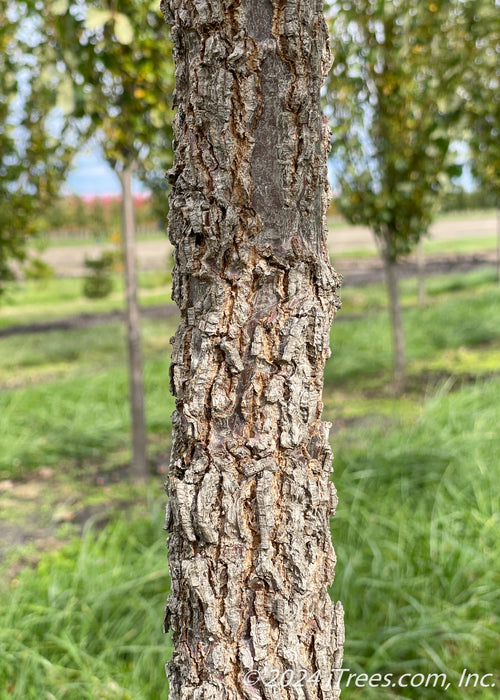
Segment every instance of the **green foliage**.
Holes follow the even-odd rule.
[[[113,291],[113,282],[108,270],[103,270],[98,271],[96,269],[93,274],[85,278],[83,289],[83,295],[90,299],[99,299],[106,298]]]
[[[500,5],[494,0],[477,1],[475,11],[479,21],[472,26],[478,54],[475,61],[464,67],[464,87],[466,98],[465,106],[467,117],[467,139],[471,148],[472,168],[474,174],[482,187],[496,199],[496,205],[500,207]]]
[[[490,209],[496,207],[496,198],[491,189],[483,186],[472,191],[467,191],[460,187],[455,186],[444,195],[441,205],[441,212],[451,212],[449,211],[460,212],[469,210]]]
[[[456,93],[461,80],[463,62],[470,57],[473,45],[469,29],[475,21],[472,3],[455,0],[438,0],[432,3],[410,0],[398,1],[353,0],[347,3],[333,3],[331,27],[334,61],[328,84],[328,103],[333,131],[332,154],[339,194],[335,205],[350,222],[370,226],[378,238],[386,255],[393,259],[408,252],[427,230],[437,211],[443,186],[461,171],[450,156],[450,145],[460,118],[463,99]]]
[[[85,257],[85,267],[89,270],[89,274],[84,278],[83,291],[84,296],[90,299],[101,299],[109,296],[113,289],[113,284],[112,273],[117,257],[116,253],[112,251],[104,251],[100,257],[92,259]]]
[[[92,214],[90,222],[90,228],[94,236],[97,240],[102,239],[106,233],[106,213],[105,208],[102,202],[99,198],[96,198],[92,207]]]
[[[123,168],[135,163],[139,169],[139,175],[144,179],[148,173],[163,172],[170,166],[173,158],[171,125],[173,113],[169,103],[174,87],[174,69],[172,57],[172,45],[158,3],[141,0],[128,0],[119,3],[119,10],[113,0],[87,0],[78,3],[69,0],[51,5],[46,16],[47,35],[54,53],[54,66],[58,60],[64,65],[67,76],[63,108],[69,120],[86,116],[90,121],[90,131],[96,132],[105,157],[114,167]]]
[[[0,199],[2,203],[0,210],[0,294],[4,291],[6,283],[16,277],[11,262],[22,263],[26,257],[26,246],[34,235],[44,228],[43,214],[48,202],[55,196],[68,166],[73,152],[62,134],[57,138],[50,132],[50,116],[56,102],[54,87],[59,81],[59,77],[55,76],[53,83],[49,85],[45,79],[43,61],[39,54],[37,40],[37,24],[31,13],[33,9],[32,2],[16,3],[6,0],[0,7]],[[31,35],[29,41],[25,38],[29,28]]]
[[[53,268],[45,262],[39,258],[31,258],[24,269],[24,274],[27,280],[35,281],[40,283],[43,285],[53,279],[55,274]]]
[[[165,694],[166,680],[162,669],[171,652],[169,640],[162,634],[161,615],[169,585],[169,580],[160,521],[161,515],[157,505],[148,518],[135,518],[133,524],[123,516],[99,534],[88,528],[82,537],[60,551],[45,556],[35,571],[25,570],[13,587],[2,586],[0,602],[0,699],[37,700],[44,697],[65,700],[156,700]]]

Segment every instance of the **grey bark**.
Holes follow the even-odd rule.
[[[131,418],[132,442],[132,459],[130,472],[132,480],[137,483],[145,482],[148,476],[147,455],[147,443],[145,423],[144,395],[142,361],[140,319],[137,288],[137,276],[135,254],[135,227],[134,206],[132,190],[132,179],[135,166],[131,163],[118,173],[122,188],[122,243],[124,266],[124,281],[126,305],[126,313],[127,343],[129,370],[129,394]]]
[[[166,486],[169,499],[166,520],[172,591],[166,605],[165,628],[173,629],[174,653],[168,668],[171,700],[187,699],[292,698],[339,698],[335,671],[342,665],[343,615],[341,604],[333,605],[326,589],[333,579],[335,561],[328,518],[336,507],[336,493],[330,478],[332,454],[328,443],[329,424],[321,421],[324,364],[329,354],[329,329],[339,303],[335,291],[340,283],[327,258],[325,214],[329,199],[326,172],[329,131],[320,109],[320,89],[330,64],[327,33],[320,0],[163,0],[162,9],[172,29],[176,70],[175,164],[168,177],[174,184],[170,199],[169,234],[176,251],[172,293],[182,315],[172,349],[171,389],[176,397],[171,462]],[[294,687],[268,683],[284,671],[293,672]],[[261,679],[253,685],[244,678],[248,671],[258,671]]]

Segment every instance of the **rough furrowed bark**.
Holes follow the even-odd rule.
[[[172,592],[167,602],[165,626],[172,628],[175,650],[168,668],[171,699],[338,698],[334,670],[341,667],[343,635],[342,606],[332,604],[327,589],[333,578],[335,561],[328,520],[337,503],[330,477],[332,455],[328,443],[329,424],[321,421],[324,364],[329,354],[329,329],[339,303],[335,291],[340,283],[329,263],[326,245],[325,216],[329,195],[325,168],[329,134],[320,106],[320,88],[331,62],[321,1],[308,0],[163,0],[162,8],[172,31],[176,69],[175,165],[169,175],[174,187],[170,199],[169,232],[175,251],[173,294],[182,316],[173,344],[170,387],[176,398],[171,462],[166,486],[169,499],[166,521]]]

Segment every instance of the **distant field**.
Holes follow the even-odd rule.
[[[96,313],[124,309],[124,303],[122,274],[113,274],[114,291],[108,298],[97,300],[90,300],[83,296],[83,279],[78,277],[66,277],[56,278],[42,283],[30,281],[10,286],[0,302],[0,329],[11,325],[56,319],[80,313]],[[139,295],[141,306],[171,303],[171,275],[165,268],[165,271],[139,273]]]
[[[453,253],[480,250],[490,250],[496,247],[496,212],[492,209],[460,212],[450,212],[439,217],[431,228],[431,238],[425,240],[425,252]],[[112,236],[114,243],[107,237],[97,239],[91,236],[76,236],[67,238],[56,236],[49,236],[39,241],[44,259],[56,269],[57,273],[62,275],[81,274],[77,268],[82,268],[85,255],[98,254],[103,247],[116,246],[116,235]],[[377,252],[372,233],[366,228],[358,226],[351,226],[339,216],[330,216],[328,220],[329,232],[328,246],[333,257],[346,255],[375,256]],[[138,260],[143,270],[160,269],[171,247],[166,234],[166,230],[160,231],[149,230],[137,236],[138,248]]]
[[[54,464],[61,458],[106,456],[108,450],[125,446],[128,420],[124,332],[119,322],[103,327],[0,338],[0,466],[4,476],[17,475],[42,464]],[[494,271],[485,270],[477,273],[440,276],[427,279],[429,306],[421,310],[416,304],[416,281],[409,278],[401,284],[408,346],[410,385],[416,396],[432,387],[432,373],[454,376],[465,372],[480,376],[500,366],[500,357],[495,344],[500,337],[500,306]],[[359,399],[368,411],[372,393],[379,399],[390,380],[391,356],[385,290],[381,283],[359,288],[347,288],[341,292],[343,305],[332,331],[333,358],[327,365],[325,376],[326,411],[338,417],[330,402],[338,389],[350,396],[349,406]],[[119,298],[94,304],[80,299],[77,280],[51,280],[44,293],[32,288],[32,283],[19,291],[3,322],[39,320],[59,314],[108,308],[121,302]],[[147,379],[153,393],[148,413],[152,429],[164,433],[170,429],[169,416],[173,403],[169,396],[166,364],[170,353],[169,339],[177,326],[174,318],[160,321],[143,321]],[[161,286],[148,300],[166,301],[167,291]],[[145,276],[142,283],[153,286],[153,278]]]
[[[458,252],[487,250],[496,247],[497,231],[497,224],[496,213],[493,209],[474,212],[462,212],[450,213],[437,219],[430,228],[429,235],[424,237],[424,248],[429,253],[436,252],[453,254]],[[334,257],[357,254],[376,256],[377,250],[373,234],[367,227],[359,226],[350,226],[341,219],[332,217],[329,221],[329,231],[328,242],[330,253]]]
[[[475,210],[452,211],[439,214],[435,221],[460,221],[469,220],[473,221],[477,220],[480,221],[496,217],[496,209],[473,209]],[[342,228],[350,225],[341,215],[330,215],[328,219],[329,227],[337,227]]]
[[[43,245],[50,246],[81,246],[91,244],[108,245],[110,241],[110,236],[95,237],[90,234],[83,235],[78,233],[59,234],[49,234],[43,238]],[[165,240],[167,236],[166,229],[151,230],[143,233],[139,232],[135,238],[139,241],[146,241]]]
[[[56,232],[47,235],[42,239],[44,243],[50,246],[83,245],[91,243],[107,243],[110,236],[97,237],[90,233],[83,233],[76,231],[64,233]],[[495,217],[496,213],[494,209],[481,209],[479,210],[469,210],[443,213],[437,217],[437,221],[453,221],[476,220],[480,221]],[[164,228],[160,229],[149,228],[145,231],[139,230],[137,237],[138,241],[160,240],[165,239],[167,232],[166,223]],[[329,228],[345,228],[350,226],[340,215],[330,215],[328,219]]]
[[[470,253],[496,249],[498,244],[497,238],[493,236],[479,236],[469,239],[460,239],[443,241],[437,240],[426,240],[424,243],[424,251],[429,254],[438,253]]]
[[[496,251],[499,242],[495,236],[476,236],[471,238],[459,239],[435,240],[424,239],[423,250],[426,255],[440,254],[447,255],[451,255],[463,253],[478,253],[488,251]],[[346,257],[351,258],[356,257],[361,259],[366,258],[377,258],[379,255],[375,247],[371,248],[348,249],[338,252],[332,256],[334,260],[341,259]]]

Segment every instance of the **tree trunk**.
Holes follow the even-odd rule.
[[[500,286],[500,201],[497,205],[497,281]]]
[[[417,261],[418,298],[419,307],[425,307],[427,303],[427,297],[425,279],[425,256],[422,237],[418,242],[416,249]]]
[[[320,107],[320,89],[331,62],[321,0],[243,0],[237,3],[214,0],[163,0],[163,10],[172,30],[176,68],[175,164],[168,177],[174,184],[170,200],[169,231],[176,255],[172,293],[182,315],[172,350],[171,389],[177,398],[173,421],[173,445],[167,485],[168,502],[166,522],[172,591],[166,606],[165,626],[173,629],[174,653],[168,668],[170,699],[339,698],[335,670],[341,668],[343,636],[342,607],[331,603],[327,588],[333,577],[335,560],[328,518],[336,503],[335,489],[329,479],[332,455],[328,442],[329,425],[321,420],[324,363],[329,355],[329,331],[337,305],[338,280],[327,259],[325,214],[329,198],[325,166],[330,134]]]
[[[405,389],[406,375],[405,343],[399,292],[398,273],[397,261],[389,253],[386,248],[383,253],[389,301],[389,310],[392,336],[393,354],[393,390],[398,394]]]
[[[128,165],[118,172],[122,188],[122,241],[124,265],[124,280],[126,304],[127,342],[129,368],[129,385],[132,435],[132,448],[131,479],[137,483],[145,482],[148,476],[147,457],[147,445],[145,424],[140,321],[137,287],[137,277],[135,255],[135,229],[134,206],[132,191],[132,177],[135,169],[134,165]]]

